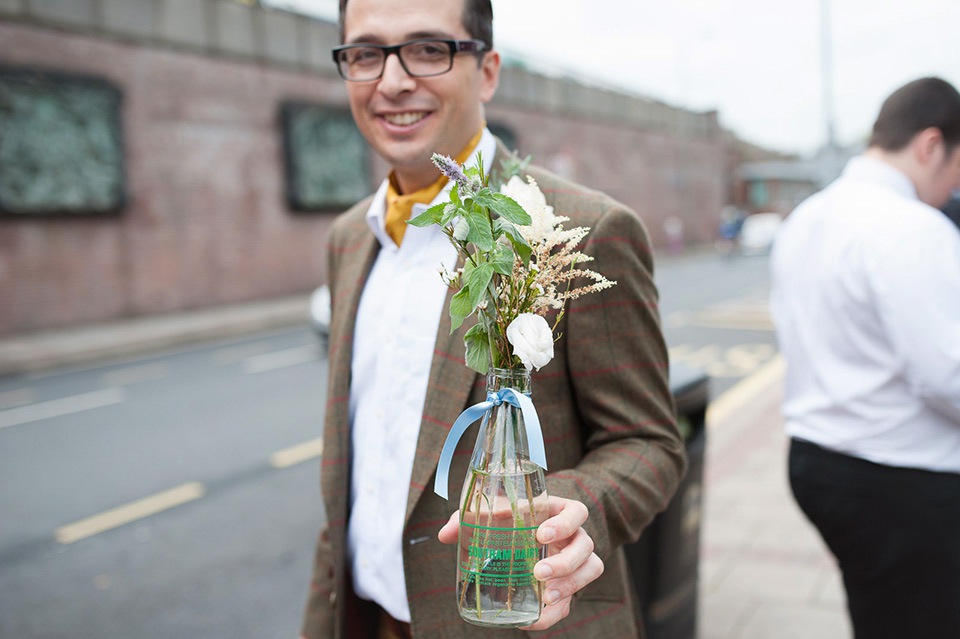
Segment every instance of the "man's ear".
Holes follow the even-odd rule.
[[[940,157],[945,151],[945,145],[942,132],[938,127],[929,127],[916,134],[912,144],[915,160],[922,166],[927,166],[936,165],[943,159]]]
[[[490,101],[493,97],[497,89],[501,64],[499,53],[494,50],[485,54],[481,62],[480,70],[481,76],[480,99],[485,103]]]

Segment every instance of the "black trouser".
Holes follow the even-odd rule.
[[[791,485],[798,504],[820,533],[838,561],[843,576],[855,639],[937,639],[960,638],[960,474],[890,467],[829,451],[810,443],[794,439],[790,447],[789,468]]]

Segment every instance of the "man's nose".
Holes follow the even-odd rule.
[[[389,96],[397,95],[406,91],[412,91],[416,86],[416,80],[408,74],[401,63],[398,53],[389,55],[385,58],[383,73],[378,83],[378,91]]]

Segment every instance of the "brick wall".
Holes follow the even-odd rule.
[[[335,25],[281,12],[250,8],[225,0],[0,0],[0,64],[95,75],[109,80],[123,91],[123,129],[129,202],[119,216],[102,218],[0,219],[0,334],[273,297],[309,290],[325,280],[324,242],[332,214],[296,214],[286,208],[278,105],[285,99],[345,106],[346,93],[329,60],[329,48],[337,39]],[[504,70],[500,91],[488,111],[488,120],[513,128],[521,152],[585,185],[604,190],[636,210],[645,220],[657,245],[665,245],[664,219],[679,216],[687,243],[711,241],[727,194],[726,151],[715,113],[699,114],[514,68]],[[383,161],[372,162],[371,188],[385,173]]]
[[[122,89],[128,206],[118,217],[66,219],[0,219],[0,333],[73,324],[120,316],[145,314],[269,297],[309,290],[325,278],[324,242],[331,215],[297,215],[287,210],[284,199],[281,140],[278,131],[278,106],[282,98],[334,103],[346,99],[341,81],[181,51],[149,48],[30,26],[0,23],[3,63],[101,75]]]

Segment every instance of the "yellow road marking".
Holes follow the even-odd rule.
[[[740,410],[757,396],[773,385],[781,382],[786,368],[785,360],[782,355],[778,353],[754,373],[745,378],[714,400],[709,403],[706,417],[707,425],[711,426],[725,420],[731,415]]]
[[[204,485],[198,482],[190,482],[179,486],[75,522],[56,529],[55,538],[59,543],[68,544],[183,504],[201,497],[205,494]]]
[[[271,455],[269,461],[271,465],[276,468],[285,468],[313,458],[318,457],[322,454],[323,446],[323,438],[321,437],[278,451]]]

